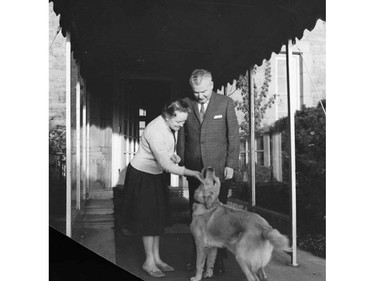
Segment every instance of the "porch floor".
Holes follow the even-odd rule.
[[[147,275],[142,269],[142,264],[144,260],[144,253],[141,239],[116,227],[116,195],[113,199],[101,200],[89,200],[74,226],[72,238],[89,249],[143,280],[156,280]],[[171,280],[176,281],[189,280],[195,273],[184,268],[191,254],[192,246],[192,240],[187,223],[189,219],[188,202],[180,193],[172,190],[170,198],[172,214],[171,219],[172,225],[166,229],[166,234],[161,237],[160,248],[162,259],[174,267],[176,271],[165,274],[167,275],[159,280]],[[291,258],[287,253],[274,253],[271,261],[265,269],[269,280],[288,281],[325,281],[325,260],[302,250],[298,250],[297,260],[299,265],[295,267],[289,265]],[[221,276],[215,276],[210,280],[227,281],[247,281],[232,253],[224,261],[226,272]]]

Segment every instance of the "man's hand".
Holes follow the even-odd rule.
[[[181,159],[177,154],[173,154],[171,157],[171,161],[176,164],[180,163]]]
[[[224,172],[224,179],[228,180],[233,178],[234,170],[234,169],[229,167],[225,167]]]

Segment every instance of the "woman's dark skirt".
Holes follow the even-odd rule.
[[[121,222],[123,227],[135,234],[143,236],[158,236],[162,234],[167,223],[168,205],[168,191],[165,174],[159,174],[155,175],[140,171],[136,169],[129,164],[126,173],[124,188],[124,193],[123,202],[121,208]]]

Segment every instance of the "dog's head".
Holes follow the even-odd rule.
[[[219,178],[215,175],[215,170],[211,167],[206,167],[208,168],[203,168],[202,172],[203,182],[196,190],[194,195],[194,199],[200,203],[205,205],[207,209],[211,208],[212,204],[215,202],[219,195],[220,189],[220,182]]]

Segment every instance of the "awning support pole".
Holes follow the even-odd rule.
[[[82,181],[83,185],[82,192],[82,197],[85,201],[86,200],[87,180],[86,167],[88,162],[87,161],[87,147],[86,120],[87,115],[86,108],[87,100],[86,83],[83,83],[83,87],[82,104],[83,102],[82,109],[82,175]]]
[[[76,209],[80,211],[81,201],[81,160],[81,126],[80,122],[81,106],[81,93],[80,88],[81,86],[80,81],[79,66],[78,68],[77,75],[76,80],[77,78],[76,87]]]
[[[254,105],[254,101],[255,97],[254,94],[253,79],[252,75],[253,71],[253,66],[251,66],[248,71],[248,91],[249,99],[248,97],[249,103],[249,126],[250,147],[249,155],[250,163],[250,167],[251,189],[251,207],[254,207],[256,204],[256,197],[255,164],[255,120],[254,115],[255,117],[254,110],[255,110]]]
[[[71,214],[71,47],[70,34],[68,31],[66,34],[66,235],[71,238],[71,219],[72,221]]]
[[[290,156],[290,163],[289,161],[290,169],[290,205],[291,227],[292,247],[291,266],[298,266],[297,261],[297,239],[296,241],[297,233],[296,206],[296,183],[295,148],[295,104],[296,102],[294,94],[291,94],[291,85],[293,77],[291,77],[290,72],[292,65],[291,66],[292,49],[292,41],[288,39],[288,43],[286,45],[286,61],[287,83],[288,108],[289,138]]]
[[[86,133],[86,167],[84,167],[86,171],[85,175],[86,177],[86,183],[85,198],[89,200],[90,182],[90,177],[89,179],[90,171],[90,122],[90,94],[87,88],[87,84],[85,83],[86,106],[86,129],[85,127]]]

